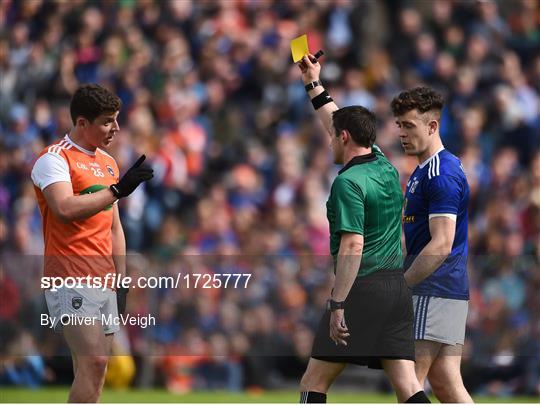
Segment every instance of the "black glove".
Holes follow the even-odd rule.
[[[129,288],[125,287],[120,287],[116,289],[117,301],[118,316],[125,314],[126,306],[127,295],[129,291]]]
[[[147,157],[143,154],[127,172],[123,176],[118,183],[111,185],[110,188],[116,198],[120,198],[125,197],[131,194],[142,182],[150,180],[153,176],[153,170],[149,165],[141,165]]]

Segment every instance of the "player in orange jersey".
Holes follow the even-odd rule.
[[[114,159],[100,148],[109,146],[120,129],[117,120],[122,101],[118,97],[99,85],[84,85],[77,89],[71,101],[70,110],[74,128],[58,142],[44,149],[35,163],[31,174],[43,220],[43,228],[45,244],[45,259],[44,276],[67,278],[88,276],[111,280],[111,273],[125,276],[125,239],[119,217],[117,201],[133,192],[139,184],[152,178],[154,173],[150,167],[143,165],[144,155],[119,180],[119,169]],[[46,290],[45,295],[52,325],[56,330],[62,330],[72,354],[75,377],[69,395],[69,402],[97,402],[101,393],[114,332],[118,331],[119,326],[102,324],[103,316],[117,316],[124,311],[127,289],[98,288],[94,285],[86,285],[73,288],[61,287],[56,291]]]

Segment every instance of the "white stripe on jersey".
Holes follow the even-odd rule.
[[[50,146],[48,149],[48,153],[58,154],[60,153],[62,149],[67,149],[65,150],[71,149],[72,145],[70,145],[67,141],[63,140],[58,143]]]
[[[437,154],[430,160],[428,170],[428,179],[432,179],[432,178],[440,175],[440,159],[438,154]]]
[[[64,145],[63,143],[62,148],[66,149],[67,150],[71,149],[74,146],[66,140],[64,140]]]
[[[429,214],[429,219],[430,219],[438,217],[446,217],[456,222],[457,220],[457,216],[456,214],[444,213],[435,213],[433,214]]]

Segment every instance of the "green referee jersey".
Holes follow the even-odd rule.
[[[403,198],[398,173],[378,147],[374,145],[372,153],[355,157],[340,170],[332,185],[330,194],[327,204],[327,217],[329,222],[330,236],[330,249],[335,264],[340,245],[342,232],[358,233],[364,236],[364,245],[361,263],[358,276],[364,276],[380,270],[402,268],[401,225]]]

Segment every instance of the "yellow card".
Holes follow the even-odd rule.
[[[292,40],[290,44],[291,48],[292,56],[293,60],[295,63],[299,61],[306,55],[309,53],[308,45],[307,40],[307,35],[305,34]]]

